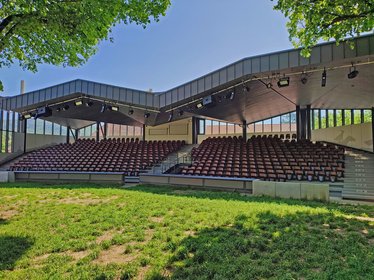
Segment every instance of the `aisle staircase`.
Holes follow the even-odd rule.
[[[361,152],[356,150],[346,150],[345,167],[345,171],[344,186],[342,192],[342,199],[361,200],[367,200],[374,201],[374,154],[370,153]]]

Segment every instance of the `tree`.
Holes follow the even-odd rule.
[[[274,9],[282,12],[285,16],[289,18],[287,25],[291,41],[295,47],[303,47],[302,55],[306,56],[310,56],[310,48],[318,43],[321,39],[325,41],[334,39],[338,42],[348,37],[353,37],[362,33],[372,31],[374,27],[374,0],[311,0],[279,0],[275,6]]]
[[[67,66],[78,66],[83,64],[96,52],[98,43],[103,40],[113,40],[109,37],[112,28],[116,25],[134,23],[146,27],[152,20],[157,21],[164,15],[170,4],[170,0],[48,0],[0,0],[0,68],[9,66],[17,60],[22,68],[35,72],[37,71],[37,65],[43,63]],[[0,80],[0,90],[2,90],[2,85]]]

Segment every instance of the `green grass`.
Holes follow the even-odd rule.
[[[0,190],[0,278],[5,279],[205,279],[374,279],[374,206],[353,206],[261,198],[253,198],[233,193],[212,192],[162,187],[139,186],[129,189],[121,189],[114,186],[78,185],[2,184]]]

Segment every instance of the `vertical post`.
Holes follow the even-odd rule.
[[[371,112],[372,128],[372,135],[373,149],[373,153],[374,151],[374,108],[373,106]]]
[[[301,130],[300,119],[300,107],[298,104],[296,107],[296,130],[297,140],[301,139],[300,134]]]
[[[107,123],[104,123],[103,132],[103,138],[106,139],[107,139]]]
[[[307,105],[306,110],[306,138],[307,140],[311,140],[311,130],[312,132],[311,123],[311,105]]]
[[[71,130],[70,126],[67,126],[66,142],[68,145],[70,142],[70,130]]]
[[[243,133],[242,135],[245,142],[247,141],[247,121],[245,120],[243,120],[242,124],[243,128],[242,133]]]
[[[143,124],[143,141],[146,141],[146,126],[147,125]]]
[[[23,152],[26,153],[27,149],[27,119],[24,119],[23,126],[24,140],[23,145],[24,143],[23,148]]]
[[[198,140],[198,118],[194,117],[192,117],[192,144],[197,144]]]
[[[100,138],[100,122],[97,122],[96,125],[97,130],[96,131],[96,142],[99,142]]]
[[[75,140],[78,140],[79,136],[79,132],[80,130],[79,129],[75,129]]]

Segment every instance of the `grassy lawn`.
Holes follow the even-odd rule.
[[[1,184],[0,189],[0,278],[5,279],[226,279],[374,279],[374,206],[347,206],[321,203],[246,197],[239,194],[197,191],[175,188],[140,186],[129,189],[120,189],[110,185],[105,188],[92,185]]]

